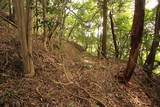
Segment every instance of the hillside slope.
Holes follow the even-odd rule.
[[[138,65],[130,83],[126,86],[119,84],[115,78],[115,76],[119,71],[124,69],[126,65],[126,61],[121,61],[117,59],[111,58],[103,60],[92,56],[87,56],[85,57],[80,55],[82,51],[71,44],[68,45],[68,47],[62,46],[65,48],[56,49],[56,48],[51,51],[45,51],[42,41],[39,39],[34,39],[33,46],[33,55],[36,72],[36,76],[32,78],[27,78],[23,77],[23,65],[20,57],[19,50],[20,48],[18,42],[14,39],[12,34],[6,33],[1,31],[0,36],[0,100],[0,106],[9,106],[18,107],[29,106],[56,107],[105,107],[147,107],[151,106],[156,107],[160,106],[159,89],[157,80],[152,84],[147,82],[147,76],[142,72],[142,68]]]

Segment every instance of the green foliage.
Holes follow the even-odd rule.
[[[98,48],[101,44],[101,40],[100,38],[102,34],[102,12],[103,0],[88,0],[80,1],[70,0],[67,2],[65,2],[61,0],[49,0],[47,4],[46,11],[47,9],[46,17],[47,15],[46,19],[43,20],[42,15],[42,0],[37,0],[38,2],[38,8],[34,8],[35,17],[37,17],[37,22],[38,23],[34,22],[35,28],[37,27],[41,30],[38,31],[43,31],[43,24],[45,23],[47,24],[48,32],[49,32],[56,26],[56,22],[60,23],[58,32],[57,30],[55,35],[61,35],[61,37],[68,40],[77,42],[79,44],[88,51],[85,53],[89,53],[88,52],[92,55],[97,55]],[[133,18],[133,14],[134,8],[133,1],[127,0],[112,0],[107,2],[108,13],[105,14],[109,15],[108,14],[111,10],[113,14],[113,19],[115,27],[114,28],[117,39],[117,43],[119,51],[119,58],[127,60],[128,58],[129,53],[130,49],[130,35],[132,26]],[[139,60],[139,64],[143,64],[147,55],[148,55],[153,40],[155,15],[155,8],[153,9],[146,9],[145,12],[145,21],[143,38],[141,51]],[[115,51],[113,41],[109,16],[108,16],[107,23],[107,53],[109,57],[114,57],[115,55]],[[156,57],[156,60],[159,60],[159,57]],[[148,4],[149,0],[147,0]],[[160,49],[158,49],[159,53]]]
[[[73,107],[75,106],[71,103],[66,106],[68,107]]]
[[[4,93],[4,96],[7,97],[11,97],[12,95],[12,93],[7,91],[7,92]]]
[[[2,105],[6,103],[7,103],[8,99],[14,95],[10,92],[8,91],[7,91],[2,94],[4,95],[1,95],[0,100],[0,105]]]
[[[0,88],[3,88],[3,84],[0,84]]]
[[[142,59],[140,59],[144,62],[140,64],[143,64],[145,61],[147,56],[150,51],[151,46],[153,41],[154,33],[155,19],[155,8],[153,9],[146,9],[145,12],[145,17],[144,21],[145,19],[144,28],[143,38],[141,51],[140,55]],[[156,59],[157,61],[157,58]]]

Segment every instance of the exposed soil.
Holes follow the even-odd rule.
[[[14,34],[4,33],[4,30],[0,30],[0,95],[0,106],[25,107],[35,106],[36,107],[42,106],[43,107],[108,107],[160,107],[160,77],[155,76],[152,81],[148,80],[146,75],[143,71],[141,66],[137,66],[136,70],[131,80],[128,85],[119,84],[116,79],[115,76],[118,72],[124,69],[126,65],[126,61],[122,61],[117,59],[112,58],[104,59],[99,59],[93,56],[81,56],[83,49],[73,43],[68,42],[68,46],[66,45],[59,48],[55,48],[51,51],[46,51],[43,46],[41,39],[34,39],[33,44],[33,55],[36,72],[36,76],[32,78],[27,78],[23,77],[23,66],[20,54],[20,48],[18,42],[14,38]]]

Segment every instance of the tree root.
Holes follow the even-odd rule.
[[[56,84],[66,86],[70,85],[74,85],[85,92],[89,98],[90,98],[96,101],[96,104],[100,106],[101,107],[105,107],[105,104],[103,102],[96,98],[92,95],[84,88],[82,87],[76,82],[71,81],[71,80],[68,75],[67,75],[65,66],[64,65],[64,61],[63,62],[63,71],[68,81],[68,83],[64,83],[53,80],[52,81]],[[71,94],[72,95],[81,99],[85,100],[89,102],[88,99],[75,95]],[[64,59],[63,58],[62,56],[63,61]]]
[[[89,97],[90,98],[96,101],[99,106],[100,104],[100,107],[105,107],[105,104],[101,101],[93,96],[84,88],[78,85],[80,84],[76,83],[75,84],[75,85],[86,93]]]
[[[96,101],[96,104],[100,106],[101,107],[105,107],[105,104],[101,101],[93,96],[84,88],[78,85],[80,84],[72,82],[64,83],[53,80],[52,81],[56,84],[66,86],[70,85],[74,85],[85,92],[89,98],[90,98]],[[73,96],[77,97],[83,100],[85,100],[89,102],[88,99],[81,97],[77,95],[72,94],[69,92],[67,92]]]

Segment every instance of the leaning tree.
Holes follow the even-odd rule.
[[[145,0],[135,0],[135,6],[134,15],[132,27],[131,34],[131,48],[129,58],[126,69],[124,70],[123,75],[119,75],[118,79],[121,80],[119,81],[125,83],[129,81],[134,71],[136,66],[139,53],[139,51],[141,44],[143,32],[144,26],[144,15],[145,11],[144,13],[145,9]]]
[[[160,0],[158,0],[158,4],[156,12],[155,27],[154,33],[154,37],[150,51],[150,52],[146,59],[144,66],[144,70],[148,75],[151,79],[152,76],[152,71],[154,68],[155,57],[157,49],[159,45],[159,40],[160,42],[159,38],[160,40]]]

